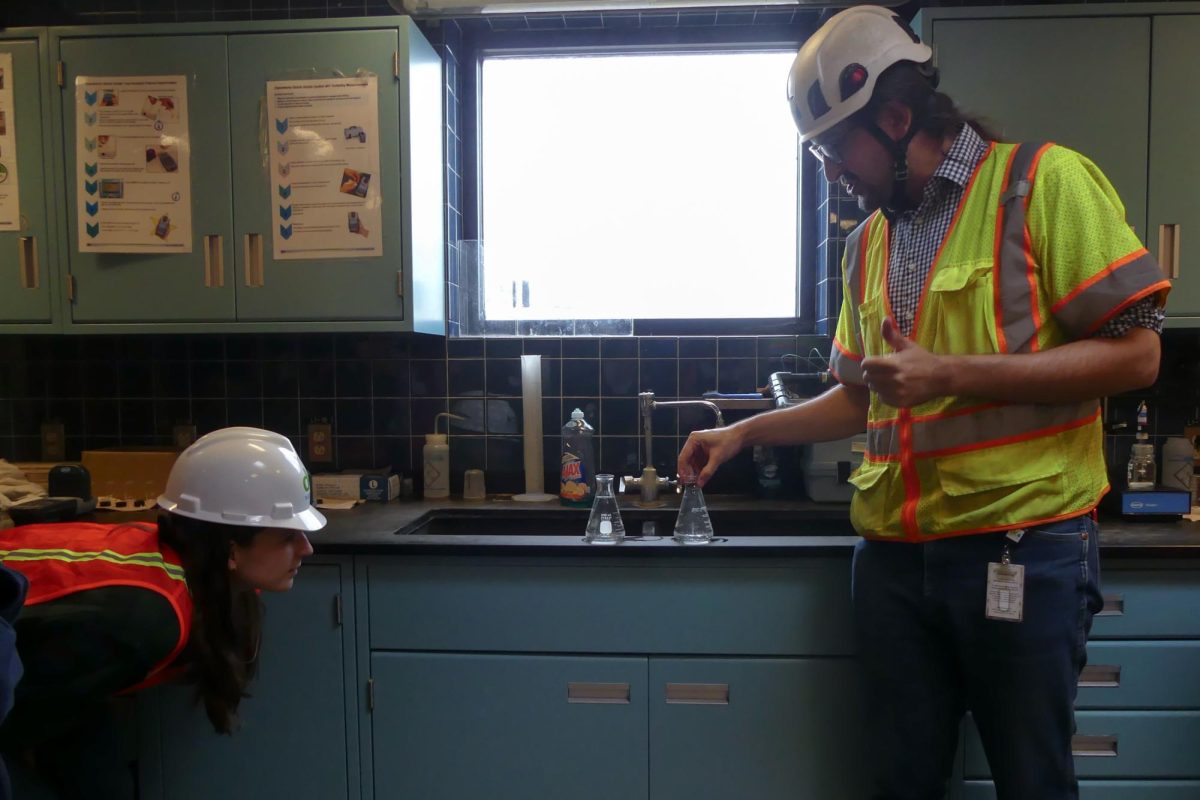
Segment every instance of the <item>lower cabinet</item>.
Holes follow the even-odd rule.
[[[139,699],[139,800],[210,800],[214,798],[310,798],[326,800],[359,797],[359,781],[347,753],[357,748],[353,682],[345,679],[354,672],[352,608],[341,609],[341,597],[352,603],[350,560],[323,557],[306,562],[289,593],[263,593],[266,612],[258,678],[249,687],[251,696],[240,704],[241,728],[230,736],[216,735],[202,708],[195,705],[190,687],[166,686],[143,693]]]
[[[1095,617],[1087,651],[1089,660],[1080,678],[1076,707],[1075,768],[1080,780],[1080,800],[1198,800],[1200,791],[1200,680],[1200,572],[1164,562],[1103,562],[1102,590],[1105,608]],[[995,797],[987,761],[977,731],[969,719],[964,726],[962,769],[965,779],[953,797],[972,800]]]
[[[647,663],[645,658],[529,656],[474,654],[372,653],[371,663],[374,691],[372,723],[375,798],[434,800],[564,798],[575,800],[644,800],[647,796]]]
[[[836,557],[711,559],[671,558],[646,559],[473,557],[371,558],[357,574],[369,584],[362,605],[370,610],[370,758],[375,800],[527,800],[531,798],[650,800],[859,800],[868,797],[862,781],[858,679],[850,645],[849,555]]]
[[[650,793],[651,800],[728,800],[733,797],[778,800],[869,797],[860,765],[863,753],[860,735],[861,704],[857,670],[852,658],[768,659],[651,658],[649,667]]]
[[[375,693],[372,725],[375,797],[382,798],[525,800],[531,797],[582,800],[726,800],[737,797],[776,800],[803,798],[865,798],[855,739],[859,709],[855,669],[847,659],[719,659],[375,652],[370,660]]]

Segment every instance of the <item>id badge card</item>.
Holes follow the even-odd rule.
[[[1024,566],[1019,564],[993,562],[988,564],[988,572],[986,606],[986,617],[990,619],[1021,622],[1023,617]]]

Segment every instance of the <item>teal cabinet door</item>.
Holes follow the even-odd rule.
[[[1136,777],[1146,779],[1200,780],[1200,762],[1195,758],[1200,749],[1200,711],[1159,711],[1143,710],[1099,711],[1085,710],[1076,712],[1076,733],[1072,741],[1076,773],[1081,777],[1119,779]],[[964,773],[968,779],[989,778],[990,772],[980,737],[973,723],[969,720],[965,727],[965,748]]]
[[[651,659],[650,663],[650,728],[651,800],[725,800],[736,797],[770,800],[866,799],[869,795],[860,763],[865,756],[861,740],[861,693],[853,659]]]
[[[233,121],[233,167],[237,245],[237,300],[239,321],[322,321],[399,320],[404,318],[403,263],[402,254],[404,205],[401,194],[400,83],[394,75],[394,59],[398,59],[399,33],[394,29],[233,35],[229,38],[230,102]],[[377,76],[379,127],[379,175],[372,176],[364,191],[381,193],[382,229],[368,234],[382,239],[382,256],[359,258],[274,259],[273,254],[274,227],[281,224],[278,209],[281,191],[290,192],[292,183],[282,185],[271,172],[268,148],[276,137],[268,136],[267,81],[291,79],[348,77],[365,72]],[[307,168],[302,162],[291,161],[288,177],[293,184],[303,179],[303,171],[338,169],[329,165]],[[290,205],[289,214],[319,213],[314,203],[307,209]],[[337,204],[345,197],[331,188],[327,204]],[[346,212],[340,211],[339,221],[346,226]]]
[[[1149,167],[1149,245],[1174,281],[1166,312],[1181,324],[1200,325],[1200,248],[1195,237],[1200,230],[1200,196],[1196,193],[1200,182],[1200,161],[1195,154],[1195,144],[1200,133],[1200,90],[1194,78],[1200,71],[1200,54],[1195,44],[1200,33],[1200,15],[1162,16],[1153,18],[1153,99],[1151,113]],[[1161,234],[1176,233],[1178,261],[1164,256],[1158,246]]]
[[[939,89],[949,94],[968,113],[986,118],[1005,141],[1052,141],[1079,151],[1097,163],[1112,182],[1125,205],[1127,219],[1142,240],[1146,241],[1148,125],[1150,88],[1150,22],[1148,17],[971,19],[934,18],[932,26],[937,61],[942,77]]]
[[[162,34],[121,37],[58,38],[58,56],[64,64],[64,84],[59,90],[62,137],[63,183],[60,205],[64,210],[64,253],[74,285],[70,319],[75,323],[179,322],[233,321],[235,313],[232,273],[232,202],[230,174],[228,78],[224,35],[168,35]],[[79,249],[77,195],[83,188],[77,178],[75,79],[80,76],[160,76],[186,75],[189,129],[192,230],[190,254],[81,253]]]
[[[318,798],[330,800],[357,798],[359,788],[347,765],[358,761],[348,752],[358,741],[348,742],[346,679],[347,653],[354,648],[346,639],[350,621],[343,624],[338,604],[343,593],[343,573],[349,563],[307,563],[301,570],[291,591],[283,594],[264,593],[266,612],[259,673],[240,709],[241,728],[229,737],[215,734],[202,708],[194,705],[190,688],[172,685],[146,694],[141,712],[141,768],[142,798],[168,800],[210,800],[214,798]]]
[[[378,651],[371,654],[374,706],[371,719],[374,771],[374,796],[380,800],[529,800],[533,798],[569,798],[573,800],[646,800],[647,792],[646,660],[642,658],[403,653]]]
[[[1192,781],[1158,781],[1133,780],[1121,781],[1086,781],[1080,781],[1080,800],[1194,800],[1200,796],[1200,782]],[[989,782],[973,781],[965,784],[962,800],[995,800],[996,796],[994,786]]]
[[[14,186],[19,186],[19,216],[16,228],[0,230],[0,330],[48,331],[54,319],[56,278],[49,252],[51,233],[47,187],[53,185],[47,164],[45,90],[48,77],[43,67],[46,43],[42,36],[15,31],[7,36],[0,31],[0,54],[12,55],[12,72],[4,78],[13,92],[13,106],[5,123],[10,139],[15,131],[16,151],[0,152],[0,191],[10,192]]]

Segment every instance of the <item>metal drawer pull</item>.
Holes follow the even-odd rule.
[[[1124,614],[1124,595],[1105,595],[1103,598],[1103,603],[1101,611],[1096,616],[1119,616]]]
[[[1180,272],[1181,225],[1177,224],[1160,224],[1159,235],[1159,248],[1158,259],[1161,268],[1169,279],[1179,279]]]
[[[20,277],[22,288],[27,289],[39,289],[40,279],[35,237],[18,237],[18,256]]]
[[[690,704],[729,705],[729,684],[666,683],[666,703],[671,704]]]
[[[1119,688],[1120,684],[1121,667],[1117,665],[1087,665],[1081,672],[1078,683],[1078,687],[1113,688]]]
[[[629,683],[611,683],[569,682],[567,688],[567,699],[569,703],[629,704],[631,696]]]
[[[1074,735],[1072,739],[1072,755],[1078,757],[1116,757],[1118,753],[1118,737],[1114,735]]]
[[[245,285],[249,287],[262,287],[264,283],[263,260],[263,244],[261,234],[249,233],[244,236]]]
[[[205,271],[205,288],[222,288],[224,284],[223,246],[223,237],[219,235],[205,235],[203,244]]]

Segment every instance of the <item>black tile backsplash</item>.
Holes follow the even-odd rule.
[[[815,347],[828,352],[820,337],[741,337],[719,344],[715,337],[634,337],[615,339],[443,339],[402,334],[201,335],[165,337],[6,336],[0,344],[0,457],[19,461],[40,459],[40,424],[55,419],[66,426],[68,458],[77,458],[85,448],[123,444],[171,444],[174,425],[194,424],[200,434],[227,425],[261,425],[289,436],[304,456],[306,424],[320,420],[333,425],[335,467],[348,468],[385,465],[416,475],[422,446],[436,414],[447,410],[465,418],[451,421],[453,486],[459,487],[464,469],[493,467],[501,473],[487,479],[490,491],[523,491],[521,355],[541,355],[547,489],[556,486],[560,428],[575,407],[581,408],[600,439],[601,469],[632,474],[641,468],[638,392],[653,390],[660,399],[694,398],[720,386],[728,391],[751,392],[766,385],[768,373],[791,367],[786,355]],[[656,467],[673,475],[674,457],[690,429],[712,426],[711,414],[703,409],[659,409],[652,418]],[[749,490],[753,474],[723,470],[713,490]]]

